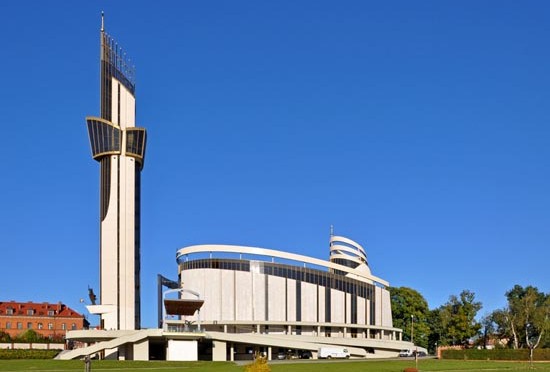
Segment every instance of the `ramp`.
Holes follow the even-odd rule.
[[[118,347],[127,343],[135,343],[143,340],[149,337],[156,336],[162,336],[162,329],[151,329],[149,330],[140,330],[106,341],[101,341],[86,347],[71,350],[63,352],[57,355],[55,359],[65,360],[76,359],[108,349],[113,349]]]

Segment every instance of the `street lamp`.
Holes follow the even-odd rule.
[[[411,341],[414,347],[414,315],[411,314]],[[415,347],[414,355],[415,359],[415,366],[418,371],[418,349],[419,348]]]

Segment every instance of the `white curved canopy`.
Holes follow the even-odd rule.
[[[378,277],[371,275],[370,272],[366,272],[359,267],[354,269],[327,261],[311,257],[277,250],[255,247],[229,245],[207,244],[205,245],[195,245],[182,248],[176,252],[176,259],[186,255],[200,253],[208,253],[212,252],[221,253],[221,252],[264,256],[272,258],[279,258],[333,269],[346,273],[346,277],[373,284],[377,284],[385,286],[389,286],[388,282]]]

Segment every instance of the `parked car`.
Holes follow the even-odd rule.
[[[335,347],[321,347],[318,351],[318,358],[321,359],[328,358],[326,359],[339,358],[350,358],[350,353],[347,348]]]
[[[305,350],[300,353],[300,359],[310,359],[312,358],[312,354],[311,351],[307,350]]]
[[[283,360],[286,359],[286,353],[284,352],[279,352],[277,355],[277,359],[279,360]]]
[[[416,354],[417,357],[423,357],[427,356],[427,353],[423,351],[417,351],[412,355]]]
[[[404,349],[399,352],[399,357],[410,357],[414,355],[412,350],[408,349]]]

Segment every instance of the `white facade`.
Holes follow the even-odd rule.
[[[200,312],[201,322],[254,321],[290,322],[353,324],[392,327],[390,296],[388,290],[374,286],[374,298],[357,297],[356,307],[353,312],[357,316],[356,320],[352,319],[352,295],[330,287],[330,319],[324,314],[327,304],[325,287],[316,284],[265,274],[220,269],[203,268],[199,269],[182,270],[180,276],[184,288],[192,289],[200,293],[205,302]],[[370,302],[376,304],[374,321],[370,321]],[[193,321],[199,320],[196,316],[186,320]],[[251,266],[257,262],[251,261]]]
[[[201,330],[217,341],[214,356],[218,358],[232,358],[233,354],[246,358],[246,354],[252,349],[272,355],[272,348],[316,351],[320,346],[337,345],[349,347],[353,357],[365,357],[369,354],[386,357],[411,343],[401,341],[402,330],[393,328],[390,297],[386,281],[373,275],[368,265],[364,249],[354,241],[340,236],[331,236],[329,261],[275,250],[261,248],[223,245],[205,245],[185,247],[177,251],[181,287],[199,292],[204,303],[199,313],[177,320],[169,320],[169,327],[177,327],[178,322],[189,322],[200,323]],[[219,350],[224,344],[227,348],[227,354]]]
[[[180,282],[183,287],[199,292],[205,302],[199,315],[203,322],[250,321],[279,322],[349,324],[392,328],[392,318],[389,292],[385,287],[388,283],[371,275],[370,268],[363,268],[366,264],[366,260],[353,268],[304,256],[293,255],[283,252],[258,248],[231,246],[194,246],[181,249],[178,253]],[[194,260],[193,256],[202,252],[230,252],[250,255],[256,255],[255,259],[242,260],[217,258],[200,259]],[[285,260],[290,259],[296,260],[296,265],[278,263],[275,257]],[[350,239],[332,236],[331,242],[341,240],[352,243]],[[336,256],[340,259],[346,258],[340,249]],[[360,257],[366,256],[363,252]]]
[[[121,153],[117,155],[110,155],[110,167],[111,171],[110,180],[110,195],[107,214],[101,223],[100,299],[102,304],[113,305],[117,308],[116,312],[107,313],[102,316],[103,328],[112,329],[130,330],[139,328],[139,321],[136,321],[136,296],[140,296],[136,289],[136,281],[139,281],[139,273],[136,273],[135,262],[136,258],[135,235],[135,187],[136,167],[134,158]],[[126,148],[126,128],[135,127],[135,99],[128,89],[121,85],[119,81],[112,76],[111,88],[112,106],[111,122],[121,128],[122,140],[121,148]],[[120,101],[120,113],[118,110]]]
[[[133,80],[133,73],[122,51],[116,44],[102,29],[101,34],[101,117],[86,117],[93,158],[100,163],[100,304],[101,328],[111,330],[132,330],[140,328],[140,186],[140,174],[143,164],[145,150],[146,134],[144,129],[135,127],[135,117],[136,103],[134,95],[135,87]]]

